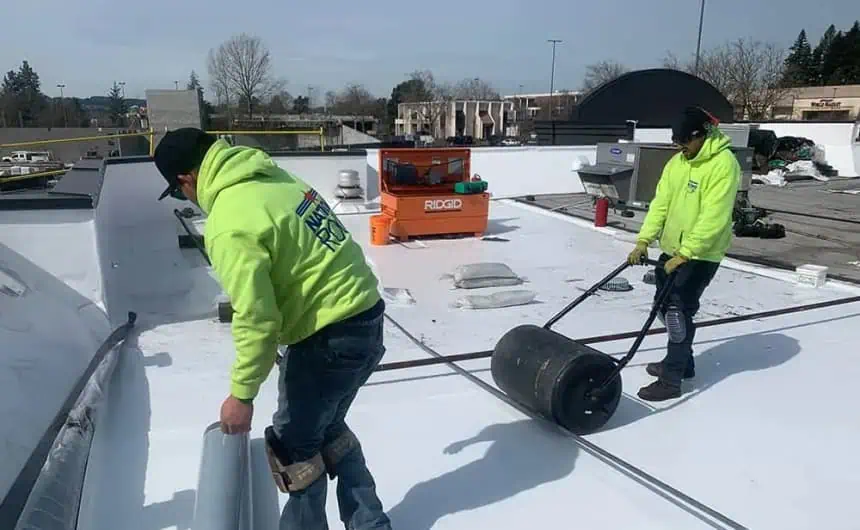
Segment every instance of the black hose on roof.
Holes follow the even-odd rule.
[[[78,510],[90,445],[95,428],[93,412],[110,378],[117,359],[116,355],[108,356],[125,340],[135,324],[138,315],[129,311],[127,322],[114,330],[100,346],[53,420],[46,430],[0,504],[0,528],[5,529],[75,529]],[[68,484],[70,478],[74,478],[75,484]]]
[[[798,212],[776,209],[765,207],[763,209],[770,213],[777,213],[787,215],[791,215],[832,221],[844,223],[860,225],[860,220],[840,218],[817,214]]]
[[[778,316],[860,302],[860,296],[854,296],[831,300],[739,315],[718,318],[696,322],[697,329]],[[479,351],[459,354],[445,355],[440,354],[431,358],[389,362],[377,365],[376,372],[402,369],[488,358],[492,356],[493,350]],[[635,338],[642,330],[630,331],[575,339],[579,344],[591,344]],[[666,332],[666,327],[658,327],[647,330],[646,336],[661,334]]]

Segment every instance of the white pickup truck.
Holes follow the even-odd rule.
[[[48,151],[14,151],[9,154],[2,156],[2,162],[12,163],[29,162],[49,162],[53,160],[52,152]]]

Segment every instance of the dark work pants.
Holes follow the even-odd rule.
[[[692,344],[696,333],[693,318],[699,309],[701,296],[713,278],[720,263],[696,260],[691,260],[675,270],[676,277],[669,294],[661,310],[669,338],[666,355],[663,361],[662,381],[673,386],[680,386],[684,372],[694,366]],[[664,253],[660,256],[655,273],[656,279],[655,303],[667,280],[667,275],[662,265],[672,257]]]
[[[280,443],[279,457],[290,462],[307,461],[347,430],[346,415],[359,389],[367,380],[384,355],[383,324],[384,303],[381,299],[376,306],[347,320],[332,324],[299,343],[289,347],[285,356],[280,362],[278,408],[273,417],[273,427]],[[345,527],[351,530],[383,529],[390,530],[390,522],[377,495],[375,482],[366,464],[361,447],[357,446],[342,457],[333,471],[337,476],[337,496],[341,519]],[[328,530],[325,507],[328,477],[324,475],[303,491],[291,493],[281,517],[280,530]]]

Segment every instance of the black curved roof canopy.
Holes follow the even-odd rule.
[[[629,120],[637,120],[637,127],[669,127],[686,106],[701,106],[723,122],[733,122],[733,106],[717,89],[706,81],[687,73],[671,69],[646,69],[627,73],[597,88],[583,99],[571,114],[571,121],[590,124],[622,124]]]

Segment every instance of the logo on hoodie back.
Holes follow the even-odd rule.
[[[346,239],[348,232],[334,214],[324,199],[313,188],[309,188],[304,193],[303,199],[295,209],[296,214],[301,218],[305,227],[311,231],[321,244],[331,251],[336,250]]]

